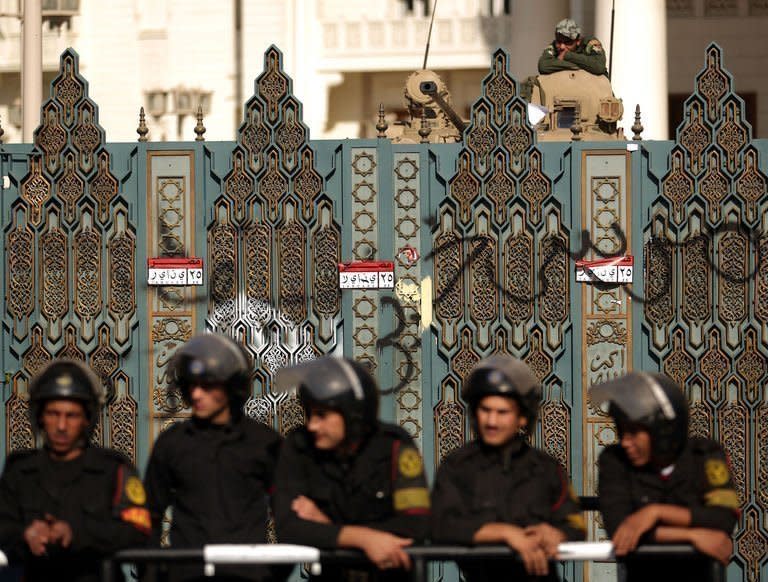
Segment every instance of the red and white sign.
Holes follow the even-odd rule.
[[[634,257],[630,255],[620,257],[613,257],[589,261],[582,260],[576,261],[576,282],[582,282],[628,283],[632,283],[634,264]]]
[[[147,283],[150,285],[165,286],[176,286],[203,285],[203,262],[202,258],[190,257],[164,257],[162,258],[150,258],[147,260],[148,266],[148,272]]]
[[[394,261],[353,261],[338,264],[339,274],[339,287],[342,289],[390,289],[394,288]]]

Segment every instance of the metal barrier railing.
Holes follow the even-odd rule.
[[[363,566],[371,564],[361,551],[349,549],[323,550],[311,547],[276,544],[238,545],[222,544],[205,546],[199,549],[131,549],[118,552],[103,562],[103,582],[114,582],[116,566],[127,563],[140,564],[171,564],[192,563],[204,565],[205,575],[214,575],[217,566],[238,565],[310,564],[310,572],[320,574],[323,565]],[[426,545],[404,548],[412,561],[411,582],[426,582],[428,578],[428,563],[491,559],[518,559],[516,553],[507,546],[495,545],[467,547],[459,546]],[[567,542],[560,545],[557,561],[615,561],[611,542]],[[684,558],[708,559],[697,551],[693,546],[685,544],[641,545],[632,555],[633,559]],[[725,578],[725,568],[714,560],[710,560],[710,582],[723,582]]]

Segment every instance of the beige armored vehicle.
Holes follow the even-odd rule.
[[[574,139],[590,141],[613,140],[624,140],[623,129],[617,124],[623,115],[623,102],[614,96],[609,79],[603,75],[594,75],[582,70],[572,70],[530,77],[524,82],[521,91],[524,98],[529,101],[529,119],[536,130],[539,141],[569,141]],[[445,83],[436,72],[428,69],[414,71],[407,79],[404,88],[405,104],[410,118],[386,127],[386,136],[394,143],[452,143],[461,141],[466,122],[453,109],[450,94]]]
[[[623,115],[623,102],[614,96],[609,79],[603,75],[594,75],[582,70],[570,70],[528,78],[522,90],[523,95],[529,102],[529,118],[536,129],[538,141],[567,141],[573,139],[580,139],[589,141],[606,140],[624,140],[623,129],[617,124]]]
[[[428,69],[422,69],[414,72],[407,78],[404,89],[405,104],[409,114],[409,120],[394,124],[387,129],[386,136],[394,143],[453,143],[461,141],[466,122],[453,110],[450,94],[445,83],[437,73]]]

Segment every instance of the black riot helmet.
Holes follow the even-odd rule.
[[[66,400],[79,401],[83,406],[89,423],[88,428],[89,435],[96,426],[103,399],[103,388],[101,380],[90,368],[80,361],[68,359],[57,359],[48,364],[31,380],[29,388],[29,413],[32,426],[36,432],[41,426],[41,415],[46,402],[54,400]]]
[[[478,405],[483,398],[489,396],[502,396],[514,399],[519,405],[521,412],[528,420],[529,431],[535,422],[541,397],[541,386],[538,379],[524,362],[511,356],[503,354],[495,354],[481,361],[473,368],[464,384],[462,395],[464,399],[469,405],[474,417]]]
[[[682,390],[669,378],[661,374],[642,372],[632,372],[616,379],[594,386],[590,390],[590,398],[594,408],[609,402],[608,412],[615,420],[620,438],[628,424],[640,426],[649,432],[651,440],[651,461],[661,467],[673,464],[682,451],[687,441],[689,411],[686,398]]]
[[[218,387],[223,389],[228,393],[230,413],[234,416],[240,416],[244,405],[250,395],[251,387],[250,377],[251,371],[251,362],[244,348],[230,337],[222,334],[205,333],[192,338],[175,352],[171,367],[172,386],[178,388],[186,402],[190,403],[190,390],[194,387],[213,388]]]
[[[345,423],[345,442],[350,444],[359,442],[375,429],[378,413],[378,392],[376,382],[368,371],[360,364],[349,359],[327,356],[295,366],[281,369],[277,373],[275,380],[277,390],[282,392],[297,389],[299,398],[306,412],[313,406],[321,406],[337,411],[343,416]]]

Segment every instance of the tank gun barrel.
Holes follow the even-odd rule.
[[[419,86],[420,91],[426,95],[430,96],[432,99],[440,108],[462,135],[466,127],[466,124],[450,105],[444,100],[438,89],[438,85],[433,81],[422,81]]]

